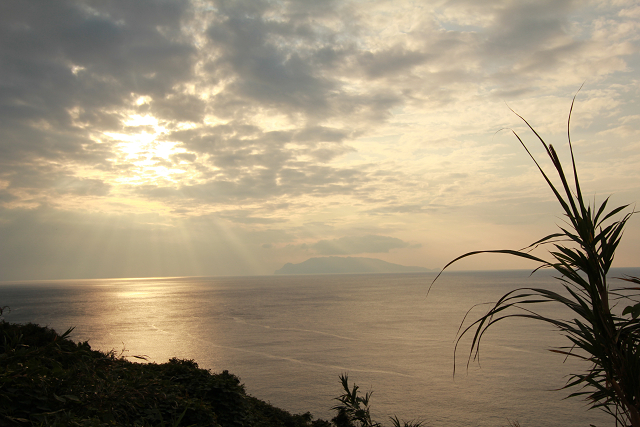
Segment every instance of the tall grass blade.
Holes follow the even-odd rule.
[[[454,374],[455,370],[455,353],[462,338],[469,333],[473,333],[467,365],[473,360],[479,360],[481,341],[488,328],[500,321],[513,318],[526,318],[551,324],[569,340],[570,346],[551,350],[557,353],[588,363],[584,371],[572,374],[563,388],[574,389],[568,397],[579,397],[588,399],[591,408],[598,408],[613,416],[617,425],[640,427],[640,287],[611,289],[606,279],[626,224],[634,212],[627,213],[617,220],[613,218],[630,206],[626,205],[607,210],[608,198],[598,206],[585,204],[578,176],[570,132],[571,115],[575,101],[573,97],[567,125],[574,191],[572,191],[559,158],[553,146],[547,143],[523,117],[513,111],[525,123],[545,149],[561,183],[563,195],[555,186],[518,134],[511,130],[533,161],[564,211],[567,227],[560,227],[560,232],[550,234],[520,250],[485,250],[468,252],[447,263],[431,284],[430,289],[445,269],[464,258],[483,253],[506,254],[534,261],[539,264],[534,272],[541,268],[555,269],[563,293],[537,288],[521,288],[508,292],[480,318],[463,328],[466,316],[459,330],[454,352]],[[573,318],[566,319],[543,316],[529,308],[541,303],[556,303],[571,310]],[[533,255],[529,251],[551,244],[549,260]],[[619,315],[614,306],[626,301],[627,305]],[[640,278],[628,277],[621,279],[640,285]]]

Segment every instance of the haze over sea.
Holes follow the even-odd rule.
[[[373,418],[384,423],[389,415],[397,414],[402,420],[419,419],[431,426],[503,426],[516,419],[523,426],[613,426],[611,420],[599,411],[587,411],[584,402],[576,399],[562,400],[569,392],[552,390],[562,387],[568,373],[587,367],[546,350],[568,343],[548,325],[520,319],[498,324],[485,336],[481,351],[481,367],[472,362],[466,370],[469,340],[459,346],[455,379],[453,375],[454,339],[467,310],[477,303],[494,301],[510,289],[523,286],[559,288],[549,272],[538,272],[530,278],[529,271],[447,272],[437,281],[427,298],[427,290],[436,273],[355,275],[269,276],[209,278],[199,277],[20,282],[0,283],[1,304],[12,308],[4,319],[11,322],[33,322],[52,327],[60,332],[74,326],[73,340],[88,340],[93,348],[130,356],[143,355],[153,362],[164,362],[173,357],[192,359],[213,372],[227,370],[239,376],[250,394],[295,413],[310,411],[316,417],[331,419],[333,398],[340,394],[339,374],[346,373],[364,392],[374,390],[372,401]],[[640,269],[618,269],[611,276],[640,275]],[[551,315],[558,308],[547,304],[538,310]],[[481,306],[470,314],[473,320],[485,309]]]

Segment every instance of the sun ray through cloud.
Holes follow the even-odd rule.
[[[638,33],[640,10],[632,0],[591,2],[551,1],[436,2],[386,1],[277,2],[173,1],[133,4],[113,0],[102,4],[64,1],[31,8],[16,1],[0,5],[0,77],[0,235],[9,243],[27,229],[42,226],[41,241],[59,242],[55,230],[64,214],[86,221],[94,215],[129,223],[145,239],[185,243],[186,236],[208,236],[210,244],[195,244],[175,261],[200,274],[264,274],[273,272],[285,260],[297,262],[319,254],[320,242],[346,243],[343,239],[399,239],[403,244],[372,255],[384,260],[412,260],[412,264],[435,267],[461,250],[450,242],[467,240],[467,227],[480,231],[526,223],[523,239],[539,234],[538,214],[554,212],[543,186],[529,186],[536,172],[502,128],[522,129],[509,107],[526,117],[549,138],[563,139],[569,100],[584,82],[573,112],[573,134],[584,181],[599,194],[634,200],[640,195],[638,140]],[[215,253],[229,247],[241,258],[219,264],[193,263],[193,250]],[[20,277],[43,260],[26,256],[24,262],[1,264],[5,278]],[[198,228],[207,215],[226,225]],[[148,215],[158,215],[165,231],[149,226]],[[81,274],[70,267],[54,273],[59,277]],[[621,266],[635,262],[621,250]],[[108,246],[110,252],[129,241],[125,239]],[[158,248],[158,260],[173,252]],[[631,223],[629,235],[640,234]],[[449,228],[445,234],[432,224]],[[635,248],[632,238],[623,243]]]

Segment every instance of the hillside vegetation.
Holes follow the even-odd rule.
[[[216,374],[200,368],[195,361],[172,359],[166,363],[135,363],[109,352],[93,351],[87,342],[76,343],[69,339],[70,329],[61,335],[51,329],[33,324],[20,325],[1,321],[0,326],[0,426],[152,426],[273,427],[328,427],[330,423],[323,420],[312,420],[311,414],[293,415],[247,394],[239,379],[226,371]]]

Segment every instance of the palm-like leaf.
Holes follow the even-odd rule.
[[[529,318],[551,324],[570,340],[571,346],[552,350],[568,357],[574,357],[589,362],[589,368],[584,372],[571,375],[565,387],[574,389],[570,396],[586,397],[594,408],[599,408],[612,415],[618,425],[640,427],[640,304],[637,299],[639,288],[610,289],[606,279],[625,226],[633,211],[614,221],[614,216],[622,212],[628,205],[617,207],[607,212],[608,198],[598,206],[585,204],[580,187],[569,131],[574,96],[567,125],[574,188],[573,192],[553,145],[548,145],[523,117],[514,112],[528,127],[542,144],[554,167],[561,182],[561,191],[554,185],[517,133],[512,131],[532,159],[563,209],[568,225],[520,250],[491,250],[470,252],[460,256],[447,264],[442,271],[461,259],[481,253],[496,253],[507,254],[539,262],[539,268],[552,268],[560,275],[558,279],[568,296],[549,290],[534,288],[516,289],[504,295],[487,313],[459,332],[456,349],[462,336],[474,331],[468,361],[478,358],[480,341],[489,327],[497,322],[514,317]],[[542,316],[528,307],[541,303],[558,303],[572,311],[574,317],[568,320]],[[633,301],[634,305],[627,306],[620,316],[612,310],[612,299]],[[551,259],[546,260],[531,254],[531,250],[542,245],[552,245],[549,251]],[[640,284],[639,278],[624,278],[634,283]]]

